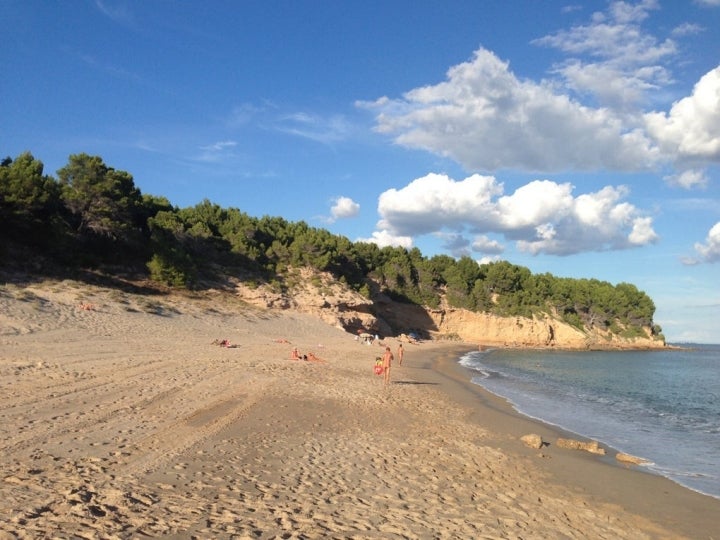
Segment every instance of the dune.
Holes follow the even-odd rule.
[[[389,387],[372,371],[385,343],[397,350],[397,340],[388,337],[369,347],[344,331],[305,313],[254,308],[224,293],[163,294],[62,281],[47,281],[3,284],[0,295],[0,538],[633,538],[710,538],[717,530],[720,501],[697,494],[655,476],[607,464],[555,447],[532,450],[523,445],[519,436],[539,428],[469,385],[452,360],[473,344],[436,342],[405,344],[403,367],[394,366]],[[293,347],[322,361],[290,360]],[[606,478],[616,479],[624,488],[602,486]]]

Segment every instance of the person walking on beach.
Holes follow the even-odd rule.
[[[385,352],[382,359],[383,364],[384,376],[384,384],[388,385],[390,381],[390,375],[391,365],[394,357],[389,346],[386,346]]]
[[[400,343],[398,347],[397,355],[398,357],[399,365],[402,366],[404,351],[404,349],[402,343]]]

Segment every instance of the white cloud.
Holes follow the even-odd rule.
[[[623,2],[612,2],[607,13],[595,13],[589,24],[577,26],[534,40],[534,44],[555,48],[571,56],[568,60],[555,66],[554,72],[562,76],[567,86],[579,94],[588,93],[596,97],[601,104],[624,109],[640,101],[646,91],[670,81],[670,74],[661,62],[676,53],[678,47],[670,38],[661,42],[655,37],[643,31],[641,24],[649,15],[650,11],[658,9],[658,3],[654,0],[647,0],[634,4]]]
[[[493,255],[495,256],[486,256],[476,260],[476,262],[480,265],[489,264],[495,262],[501,261],[501,257],[497,255]]]
[[[377,129],[382,132],[396,134],[395,141],[405,146],[427,150],[456,160],[469,170],[495,170],[501,168],[516,168],[534,171],[552,171],[568,169],[589,170],[605,167],[632,170],[646,168],[655,164],[658,156],[649,139],[634,126],[625,125],[620,117],[608,109],[595,109],[584,106],[564,95],[555,93],[550,85],[519,80],[509,69],[507,64],[485,49],[479,49],[471,61],[450,68],[447,82],[411,90],[400,100],[381,99],[369,106],[378,109]]]
[[[358,215],[360,209],[360,205],[348,197],[340,196],[333,200],[333,205],[331,209],[331,213],[333,220],[338,219],[354,217]]]
[[[669,95],[669,85],[676,83],[669,68],[679,49],[674,40],[657,38],[644,30],[642,23],[659,6],[655,0],[636,2],[612,2],[606,12],[594,14],[588,23],[535,40],[534,44],[552,47],[567,55],[565,60],[551,68],[559,80],[529,80],[518,77],[507,63],[488,50],[481,48],[467,61],[449,68],[444,81],[410,90],[397,100],[383,97],[371,103],[362,102],[357,105],[376,111],[376,129],[393,137],[396,143],[411,148],[424,150],[453,159],[469,171],[490,171],[513,169],[537,172],[614,170],[619,171],[656,170],[660,167],[697,168],[720,161],[720,67],[705,74],[697,83],[691,95],[676,102],[666,111],[659,110],[652,99]],[[695,25],[680,25],[673,32],[678,36],[699,31]]]
[[[705,243],[696,243],[694,247],[699,257],[697,258],[689,258],[682,260],[686,264],[711,263],[720,262],[720,222],[717,222],[710,230],[706,238]]]
[[[596,192],[581,195],[569,201],[559,219],[538,224],[535,230],[535,238],[519,239],[518,248],[533,254],[544,253],[559,255],[567,255],[587,251],[598,251],[624,249],[654,243],[658,238],[652,227],[652,218],[641,214],[635,206],[621,200],[628,195],[628,188],[607,186]]]
[[[702,188],[707,186],[708,180],[705,170],[693,169],[683,171],[679,174],[667,176],[664,178],[669,184],[687,189],[692,189],[696,187],[700,187]]]
[[[692,95],[674,103],[669,113],[656,112],[646,115],[647,130],[658,142],[665,153],[675,155],[681,160],[696,161],[720,161],[720,67],[717,67],[703,76],[695,86]]]
[[[547,180],[535,180],[517,189],[512,195],[500,197],[497,202],[499,220],[505,229],[509,230],[534,228],[538,223],[544,223],[554,219],[563,218],[566,212],[572,205],[572,185],[568,183],[560,184]]]
[[[412,237],[408,236],[396,235],[386,230],[382,230],[373,232],[371,238],[359,238],[355,240],[358,242],[375,243],[381,248],[391,246],[396,247],[411,248],[413,244]]]
[[[673,36],[679,36],[694,35],[700,33],[704,31],[703,27],[697,24],[691,23],[683,23],[676,27],[672,31]],[[718,5],[720,5],[720,0],[718,0]]]
[[[586,251],[598,251],[628,248],[648,244],[658,240],[652,228],[652,219],[624,200],[629,193],[628,188],[608,186],[596,192],[573,196],[573,185],[556,183],[550,180],[537,180],[519,188],[513,194],[505,195],[503,185],[490,176],[473,175],[458,182],[445,175],[431,174],[412,182],[402,189],[392,189],[385,192],[379,198],[378,210],[381,217],[378,227],[382,234],[394,237],[410,238],[426,234],[436,234],[446,239],[446,243],[456,251],[465,249],[469,243],[463,236],[471,233],[477,236],[473,249],[493,253],[502,252],[501,244],[490,242],[484,235],[490,233],[500,234],[514,241],[520,250],[535,254],[542,253],[565,255]]]
[[[712,7],[716,7],[720,6],[720,0],[695,0],[698,4],[707,6]]]
[[[501,254],[504,250],[504,246],[497,241],[491,239],[485,235],[481,235],[474,238],[472,242],[472,251],[488,254]]]
[[[649,217],[639,217],[632,220],[632,230],[628,237],[629,243],[640,246],[656,242],[658,240],[658,236],[652,228],[652,219]]]
[[[488,223],[494,221],[490,214],[495,211],[491,198],[502,193],[502,186],[497,184],[494,177],[474,175],[458,183],[445,175],[431,173],[412,182],[401,190],[391,189],[381,194],[379,198],[378,211],[381,216],[380,229],[391,229],[401,235],[414,234],[426,234],[438,230],[443,226],[448,228],[461,227],[468,222],[481,222],[486,219]],[[442,226],[436,227],[439,222]]]

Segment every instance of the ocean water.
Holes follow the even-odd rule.
[[[472,372],[472,381],[495,394],[508,399],[519,412],[603,443],[620,451],[647,459],[651,462],[646,468],[693,490],[720,498],[720,345],[684,345],[682,350],[603,352],[584,352],[496,350],[471,352],[461,358],[460,363]]]

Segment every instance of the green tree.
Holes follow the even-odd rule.
[[[473,293],[476,283],[481,277],[482,273],[480,268],[476,261],[467,256],[463,256],[459,260],[448,263],[443,271],[443,278],[446,284],[446,292],[448,303],[452,306],[475,310],[477,306],[476,298]]]
[[[58,196],[57,183],[51,178],[43,174],[44,164],[35,158],[29,152],[25,152],[13,160],[7,157],[0,166],[0,208],[4,216],[20,220],[28,220],[41,219],[47,215],[48,210],[57,208]]]
[[[22,238],[22,245],[26,248],[40,249],[47,256],[54,254],[68,252],[64,248],[68,230],[60,215],[61,206],[59,184],[51,177],[43,174],[44,165],[27,152],[20,155],[14,160],[7,158],[0,163],[0,237],[5,237],[12,242]]]
[[[85,235],[89,233],[114,239],[129,240],[132,234],[140,230],[142,223],[138,223],[138,219],[141,215],[142,200],[140,191],[135,187],[133,179],[129,173],[106,166],[101,158],[82,153],[70,156],[69,163],[58,171],[59,180],[62,187],[62,200],[75,219],[78,234]]]

